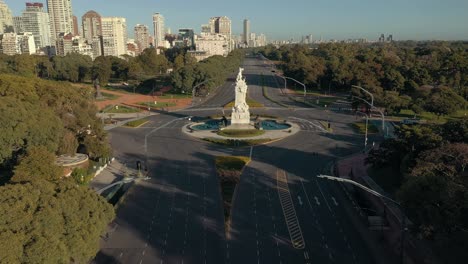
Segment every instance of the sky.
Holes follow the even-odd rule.
[[[171,28],[173,33],[180,28],[192,28],[197,32],[201,32],[201,25],[207,23],[210,17],[217,16],[228,16],[232,21],[233,34],[242,34],[242,21],[246,18],[251,21],[251,32],[266,34],[269,39],[282,40],[291,39],[300,40],[301,36],[312,34],[314,38],[333,39],[366,38],[370,40],[376,40],[382,34],[393,34],[395,40],[468,40],[468,0],[228,0],[90,0],[72,0],[73,13],[80,19],[83,14],[89,10],[94,10],[103,16],[120,16],[126,18],[129,31],[129,36],[133,36],[133,27],[137,24],[146,24],[152,29],[152,14],[159,11],[165,18],[167,27]],[[20,15],[25,6],[25,0],[4,0],[12,10],[14,15]],[[46,0],[30,0],[30,2],[46,2]]]

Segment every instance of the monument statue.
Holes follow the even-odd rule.
[[[235,93],[235,103],[232,112],[231,121],[231,125],[248,125],[250,122],[250,116],[249,107],[246,102],[246,99],[248,87],[245,80],[242,76],[243,68],[239,68],[239,72],[236,80]]]
[[[94,87],[96,92],[95,93],[95,98],[98,99],[99,99],[103,97],[101,92],[99,78],[96,78],[93,82]]]

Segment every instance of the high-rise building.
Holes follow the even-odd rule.
[[[210,18],[209,24],[210,26],[210,31],[211,33],[220,34],[227,36],[231,36],[231,21],[228,17],[224,16],[220,17],[214,17]]]
[[[243,26],[243,42],[247,45],[249,45],[250,39],[250,21],[248,19],[244,19]]]
[[[92,10],[91,10],[87,12],[82,16],[82,29],[83,37],[90,45],[93,41],[93,39],[97,37],[102,35],[102,23],[100,14]]]
[[[72,34],[75,36],[79,36],[80,34],[79,29],[78,18],[74,15],[72,16],[73,24],[73,29]]]
[[[140,24],[137,24],[134,28],[134,33],[135,43],[137,44],[139,53],[143,52],[146,48],[149,48],[150,44],[149,38],[150,34],[149,35],[149,30],[148,26]]]
[[[39,49],[51,45],[51,30],[49,16],[47,12],[46,12],[42,3],[26,3],[26,8],[22,14],[22,22],[23,32],[31,32],[34,37],[35,46]]]
[[[233,47],[232,39],[231,20],[226,16],[220,16],[218,17],[214,17],[210,18],[208,26],[204,28],[202,27],[202,32],[206,33],[208,32],[208,28],[209,26],[209,32],[212,34],[218,34],[222,35],[226,37],[228,41],[228,50],[231,51]]]
[[[387,42],[393,42],[393,35],[391,34],[389,34],[387,38]]]
[[[36,48],[34,35],[30,32],[25,32],[23,33],[17,34],[17,42],[20,48],[21,52],[21,54],[35,54],[36,52]]]
[[[379,38],[379,42],[385,42],[385,35],[383,34],[381,34]]]
[[[106,56],[116,56],[116,57],[127,54],[127,30],[126,19],[122,17],[101,17],[102,25],[102,37],[103,55]]]
[[[153,16],[154,37],[154,46],[156,47],[160,47],[164,46],[165,40],[165,24],[164,17],[159,13],[155,13]]]
[[[4,33],[7,28],[13,26],[13,18],[12,13],[10,9],[6,3],[2,0],[0,0],[0,33]]]
[[[72,9],[71,0],[47,0],[47,5],[51,27],[51,35],[52,43],[55,43],[56,38],[59,33],[73,33],[73,26]]]
[[[189,47],[192,51],[195,47],[195,41],[194,36],[195,38],[194,30],[192,29],[179,29],[179,31],[176,42],[176,46]]]
[[[23,17],[21,16],[14,16],[13,19],[13,23],[14,31],[15,33],[19,33],[24,32],[23,19]]]
[[[0,53],[1,53],[12,56],[12,55],[19,54],[20,52],[20,47],[18,46],[17,37],[16,33],[12,32],[13,33],[6,33],[0,34]]]
[[[73,52],[73,34],[71,33],[61,33],[57,36],[56,41],[56,51],[58,56],[64,56],[68,54]]]

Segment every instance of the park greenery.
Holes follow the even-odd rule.
[[[250,162],[250,158],[241,156],[219,156],[215,158],[215,165],[218,175],[220,179],[221,195],[223,200],[223,204],[225,221],[225,231],[227,235],[229,235],[231,218],[231,210],[234,197],[235,191],[237,185],[240,181],[240,177],[242,173],[243,168]]]
[[[294,78],[306,84],[309,89],[315,88],[324,91],[350,91],[352,85],[358,85],[373,93],[376,105],[385,108],[388,114],[398,113],[402,109],[411,109],[417,113],[427,111],[442,115],[450,115],[461,109],[465,109],[468,96],[468,44],[464,42],[397,42],[382,44],[354,44],[338,43],[322,44],[315,47],[304,45],[281,46],[280,48],[270,45],[260,50],[266,57],[272,60],[280,61],[279,66],[286,76]],[[369,99],[362,92],[353,90],[354,95]],[[355,104],[363,104],[357,100]]]
[[[79,152],[90,155],[90,164],[112,155],[101,121],[96,116],[97,108],[92,104],[93,90],[84,88],[76,89],[66,82],[44,80],[28,74],[22,70],[17,75],[7,74],[0,74],[0,157],[0,244],[0,263],[85,263],[95,256],[99,248],[99,239],[114,216],[114,211],[111,205],[87,187],[78,185],[80,177],[64,178],[64,169],[56,165],[56,156],[63,154],[73,155]],[[91,175],[86,170],[86,176]],[[27,63],[24,67],[32,66]]]
[[[234,139],[226,139],[214,138],[208,137],[210,138],[203,138],[204,141],[210,142],[218,145],[230,147],[243,147],[259,145],[267,143],[273,140],[267,138],[263,139],[246,139],[242,140]]]
[[[378,148],[371,150],[366,161],[375,169],[390,169],[392,173],[387,174],[385,180],[393,182],[395,194],[404,207],[407,214],[414,223],[414,231],[419,237],[434,241],[439,245],[450,245],[451,250],[457,248],[463,248],[468,242],[468,183],[467,179],[468,149],[468,118],[464,118],[457,120],[449,120],[446,124],[438,125],[425,124],[408,126],[403,125],[396,128],[396,139],[387,139]],[[455,255],[460,254],[459,250]]]
[[[77,186],[73,180],[67,179],[59,182],[49,181],[45,179],[34,179],[34,181],[18,184],[10,184],[0,187],[0,248],[0,259],[2,263],[86,263],[95,256],[99,248],[99,239],[114,216],[114,209],[103,198],[87,187]]]

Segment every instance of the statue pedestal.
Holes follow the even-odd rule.
[[[250,114],[248,110],[249,109],[240,109],[236,107],[234,107],[231,116],[231,123],[232,125],[237,124],[250,124]]]

